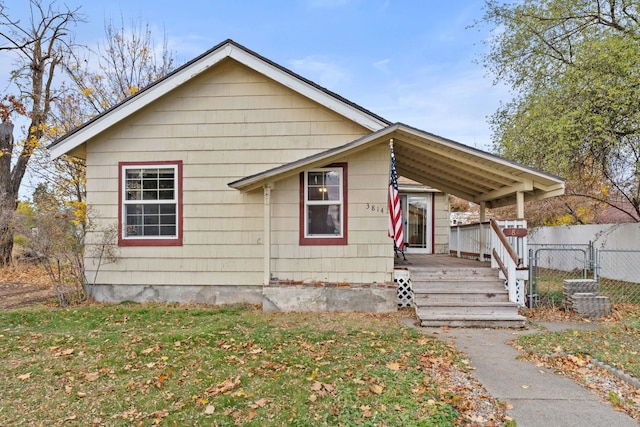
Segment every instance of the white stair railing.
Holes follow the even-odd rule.
[[[524,279],[518,276],[518,268],[524,268],[524,260],[527,257],[519,257],[517,252],[510,243],[503,231],[495,220],[491,219],[490,223],[491,233],[491,264],[492,268],[498,268],[501,276],[505,280],[505,284],[509,294],[509,300],[523,306],[525,305],[524,284]]]

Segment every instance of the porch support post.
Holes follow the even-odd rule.
[[[264,268],[263,285],[267,287],[270,283],[271,271],[270,272],[271,249],[271,191],[274,185],[270,183],[263,187],[264,193],[264,211],[263,220],[264,222],[263,227],[264,237],[263,239],[264,249],[263,253],[264,257]]]
[[[480,246],[479,251],[479,255],[480,261],[484,261],[485,255],[486,241],[486,237],[483,223],[486,221],[486,202],[482,201],[480,202],[479,235],[479,244]]]
[[[516,194],[516,198],[517,216],[518,219],[524,219],[525,217],[524,202],[524,192],[519,190]]]

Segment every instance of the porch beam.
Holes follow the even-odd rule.
[[[431,182],[427,185],[431,185],[435,188],[443,192],[453,194],[466,200],[472,201],[476,196],[466,191],[462,190],[458,187],[454,187],[445,183],[437,182],[433,180],[428,180]],[[398,173],[401,175],[414,181],[424,183],[425,177],[418,174],[413,173],[409,171],[402,170],[398,167]]]
[[[484,224],[483,224],[486,220],[486,202],[480,202],[480,206],[479,231],[479,242],[480,248],[479,246],[480,261],[484,261],[485,259],[486,238],[484,231]]]
[[[543,199],[551,197],[564,195],[565,193],[564,187],[550,191],[544,192],[530,192],[525,195],[526,201],[534,201]]]
[[[482,194],[473,201],[480,202],[485,201],[489,201],[494,199],[498,199],[505,196],[519,192],[532,191],[533,189],[533,184],[531,180],[522,180],[516,184]]]
[[[565,186],[564,182],[560,183],[556,183],[551,185],[545,185],[539,182],[535,181],[534,180],[533,186],[537,189],[541,190],[545,192],[550,192],[558,190],[563,190],[564,192]]]
[[[525,215],[524,202],[524,192],[519,190],[516,194],[516,204],[517,218],[520,219],[524,219]]]

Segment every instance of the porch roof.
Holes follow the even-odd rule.
[[[476,203],[484,202],[488,208],[517,204],[517,193],[522,193],[525,201],[537,200],[563,194],[565,188],[563,179],[480,150],[400,123],[396,123],[344,145],[231,182],[229,186],[245,192],[256,189],[268,184],[297,174],[306,169],[323,166],[381,143],[387,143],[393,139],[398,174],[407,178]]]

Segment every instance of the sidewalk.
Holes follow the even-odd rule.
[[[531,363],[516,359],[520,354],[516,349],[507,343],[522,335],[536,332],[531,330],[449,328],[446,332],[440,328],[417,328],[426,334],[445,340],[451,340],[459,350],[468,354],[471,360],[471,366],[476,369],[471,372],[482,384],[492,396],[514,407],[506,413],[516,421],[518,427],[585,427],[638,427],[638,423],[626,414],[615,411],[613,407],[571,380],[554,374],[552,370],[538,367]],[[551,330],[581,327],[576,325],[554,323],[546,325]],[[436,330],[438,335],[432,335]]]

